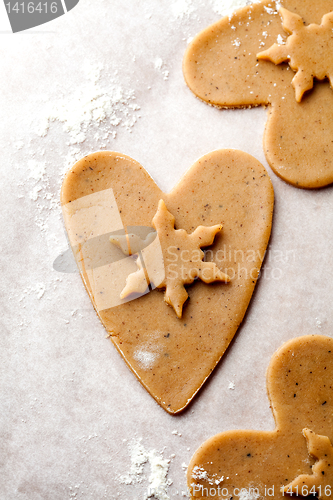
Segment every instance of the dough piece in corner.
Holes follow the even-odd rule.
[[[333,485],[333,447],[328,437],[326,436],[318,435],[309,429],[303,429],[303,434],[307,441],[307,443],[309,454],[316,458],[317,462],[312,466],[312,474],[304,474],[299,476],[293,481],[281,490],[289,495],[294,494],[304,496],[312,495],[324,500],[331,498]]]
[[[333,0],[285,0],[278,2],[264,0],[238,10],[198,34],[188,47],[184,60],[183,69],[186,83],[197,97],[211,105],[223,108],[234,108],[258,106],[269,106],[263,144],[267,161],[276,174],[288,183],[301,188],[317,188],[333,183],[333,123],[331,110],[333,106],[333,91],[330,84],[333,74],[332,58],[333,52],[332,18]]]
[[[205,155],[194,164],[170,193],[163,193],[139,163],[125,155],[113,152],[97,152],[82,159],[67,173],[62,187],[61,200],[66,229],[84,283],[94,306],[114,345],[142,384],[161,406],[170,413],[178,413],[186,407],[211,373],[225,352],[244,316],[254,289],[270,236],[274,198],[272,184],[264,167],[250,155],[236,150],[219,150]],[[170,285],[172,291],[164,302],[164,288]],[[183,302],[182,308],[178,307],[178,298]]]
[[[221,433],[207,440],[195,453],[188,467],[187,481],[192,494],[191,498],[220,499],[224,498],[237,500],[263,498],[279,499],[287,497],[292,493],[302,496],[302,488],[304,493],[324,499],[331,498],[333,457],[332,448],[333,431],[332,420],[333,392],[333,339],[325,336],[312,335],[296,338],[286,343],[273,355],[267,373],[267,390],[276,425],[275,431],[234,430]]]

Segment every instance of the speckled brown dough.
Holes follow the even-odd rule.
[[[316,492],[320,498],[330,498],[333,491],[333,484],[328,488],[333,479],[332,447],[333,437],[333,339],[325,336],[314,335],[296,338],[286,343],[273,355],[267,373],[267,390],[277,429],[270,431],[235,430],[221,433],[207,440],[195,453],[188,467],[188,484],[192,489],[192,498],[198,499],[245,498],[249,499],[262,498],[280,499],[284,497],[280,488],[293,485],[294,489],[299,484],[299,497],[303,485],[308,484],[308,492],[315,484]],[[212,488],[220,487],[220,492],[215,494]],[[244,494],[236,494],[245,489]],[[290,498],[285,492],[284,498]],[[224,487],[224,495],[220,493]],[[307,439],[310,444],[307,448]]]
[[[317,188],[333,183],[333,91],[328,80],[321,82],[315,80],[313,89],[302,97],[301,102],[297,102],[292,81],[296,74],[287,63],[277,65],[267,60],[257,60],[257,55],[271,47],[276,42],[287,42],[288,36],[283,28],[281,16],[276,10],[276,3],[272,1],[262,1],[236,11],[231,18],[227,17],[201,32],[190,44],[185,55],[183,67],[186,82],[197,97],[214,106],[230,108],[269,105],[268,118],[263,141],[265,154],[268,162],[277,175],[294,186],[305,188]],[[317,76],[323,78],[323,71],[327,71],[327,78],[332,75],[333,34],[329,40],[326,34],[324,51],[318,35],[318,46],[309,41],[309,47],[297,55],[297,66],[309,71],[308,80],[311,76],[311,68],[318,68]],[[305,24],[320,25],[324,15],[333,10],[333,0],[282,0],[281,5],[292,13],[300,15]],[[316,61],[316,57],[324,57],[329,62]],[[306,61],[302,64],[302,53]],[[320,31],[318,25],[313,31]]]
[[[227,348],[243,318],[255,286],[270,235],[273,209],[273,189],[266,171],[260,163],[248,154],[232,150],[223,150],[210,153],[198,160],[170,193],[163,193],[139,163],[124,155],[112,152],[99,152],[83,158],[66,174],[62,189],[61,198],[67,231],[71,233],[71,221],[67,209],[88,195],[112,188],[123,226],[151,226],[161,198],[175,218],[176,227],[191,233],[200,225],[209,226],[221,224],[224,229],[215,236],[214,244],[209,248],[212,252],[213,260],[222,272],[228,272],[231,282],[208,284],[198,281],[186,287],[189,297],[184,306],[182,317],[178,318],[173,309],[165,303],[162,292],[156,289],[139,298],[108,309],[99,310],[88,279],[81,262],[81,275],[95,308],[113,343],[142,384],[163,408],[170,413],[176,413],[185,408],[213,370]],[[152,362],[147,368],[139,357],[140,352],[151,353]],[[76,255],[77,260],[82,259],[79,250]],[[124,280],[120,290],[126,285]]]

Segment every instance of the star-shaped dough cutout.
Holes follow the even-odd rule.
[[[302,19],[299,15],[292,13],[281,6],[279,10],[282,18],[284,30],[290,35],[285,44],[274,44],[267,50],[257,54],[257,58],[263,60],[268,60],[277,65],[288,60],[289,65],[296,73],[292,81],[296,96],[296,101],[300,103],[305,92],[313,88],[313,79],[323,80],[328,77],[332,88],[333,86],[333,12],[324,15],[320,25],[312,24],[305,26]]]
[[[162,282],[155,284],[157,288],[165,288],[164,301],[174,308],[178,318],[182,317],[183,305],[189,296],[184,285],[193,283],[194,279],[199,278],[206,283],[217,281],[228,283],[231,279],[217,267],[214,262],[203,262],[204,254],[201,248],[212,244],[217,233],[223,229],[221,223],[210,227],[198,226],[193,233],[189,234],[184,229],[175,229],[175,218],[168,210],[163,200],[160,200],[157,211],[152,221],[152,225],[156,229],[162,251],[165,276]],[[148,273],[142,265],[140,256],[136,261],[139,268],[136,272],[129,275],[126,281],[126,285],[121,294],[121,298],[126,298],[132,293],[142,293],[147,288],[147,284],[154,283],[154,273]]]
[[[313,474],[306,474],[300,475],[293,481],[281,489],[285,493],[294,493],[299,496],[315,495],[321,500],[326,500],[331,498],[333,483],[333,448],[329,438],[326,436],[316,434],[308,428],[303,429],[303,434],[307,441],[307,445],[309,453],[318,460],[312,467]]]

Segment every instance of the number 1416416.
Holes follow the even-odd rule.
[[[323,487],[320,485],[316,486],[312,486],[310,490],[307,485],[303,485],[303,486],[299,488],[298,486],[291,488],[293,487],[287,488],[289,489],[285,491],[281,491],[284,497],[286,492],[288,495],[305,496],[309,496],[311,495],[321,497],[323,492],[326,496],[331,496],[332,490],[331,485],[327,485]]]
[[[6,7],[8,14],[13,13],[21,14],[28,13],[28,14],[37,13],[43,14],[50,13],[54,14],[57,13],[58,7],[58,3],[55,1],[50,3],[46,2],[37,2],[31,1],[27,3],[23,2],[17,2],[14,4],[10,3],[6,3]]]

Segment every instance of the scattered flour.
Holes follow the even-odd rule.
[[[194,6],[191,4],[191,0],[175,0],[171,5],[171,10],[174,17],[178,19],[181,19],[185,17],[189,17],[195,10]]]
[[[113,80],[108,88],[102,86],[99,82],[101,73],[104,68],[102,64],[93,66],[87,64],[85,74],[87,81],[77,88],[68,96],[62,95],[58,101],[48,103],[46,107],[44,119],[37,132],[42,137],[47,135],[51,122],[57,121],[63,123],[63,131],[68,134],[68,145],[80,144],[85,141],[89,127],[107,120],[109,125],[114,126],[122,125],[129,131],[138,119],[134,112],[138,110],[139,106],[131,101],[135,100],[134,91],[126,91]]]
[[[192,478],[195,479],[202,480],[200,479],[206,480],[209,484],[214,485],[219,485],[224,480],[224,476],[218,477],[216,473],[212,476],[210,476],[206,470],[203,467],[195,466],[192,471]],[[245,500],[247,499],[242,499]]]
[[[170,500],[168,493],[168,488],[173,482],[167,477],[168,475],[170,460],[163,457],[162,453],[154,449],[148,450],[142,445],[142,439],[137,440],[133,440],[129,443],[128,447],[131,459],[130,471],[126,474],[118,477],[118,481],[123,484],[130,485],[141,483],[145,480],[148,484],[142,500],[145,500],[152,497],[158,500]],[[149,464],[150,468],[150,473],[148,479],[144,474],[144,468],[145,464]]]
[[[22,302],[28,296],[26,295],[34,294],[38,298],[36,299],[41,299],[44,295],[46,288],[44,283],[37,283],[36,285],[27,287],[28,288],[24,289],[21,295],[18,299],[18,302]]]
[[[30,159],[27,163],[27,176],[29,180],[30,185],[29,189],[31,189],[28,194],[32,201],[37,201],[43,189],[47,192],[46,168],[46,164],[44,160],[44,162],[38,161],[34,159]],[[20,196],[23,197],[23,195]]]
[[[154,64],[155,69],[160,70],[162,69],[163,64],[163,60],[160,58],[156,58]]]
[[[154,62],[154,65],[155,69],[161,72],[164,80],[167,80],[169,76],[169,71],[165,69],[165,66],[163,60],[159,57],[157,57]]]
[[[259,492],[254,488],[246,489],[244,488],[240,490],[239,495],[239,500],[257,500],[260,496]]]
[[[177,435],[181,437],[183,435],[176,430],[173,430],[172,433],[173,435]]]
[[[118,478],[120,483],[126,484],[141,483],[143,478],[142,476],[144,468],[144,464],[148,461],[148,454],[141,442],[141,439],[137,441],[132,440],[128,447],[130,454],[131,460],[131,464],[129,473]]]
[[[154,341],[155,339],[159,339],[162,334],[159,330],[157,330],[151,333],[151,338],[150,342],[142,343],[135,351],[133,356],[136,361],[141,365],[141,368],[149,370],[153,367],[161,355],[160,349]]]
[[[256,2],[261,0],[212,0],[212,8],[215,13],[221,16],[227,15],[231,16],[236,9],[249,5]],[[196,8],[192,2],[194,0],[175,0],[171,5],[171,11],[173,15],[176,19],[181,19],[188,18],[195,12]]]
[[[212,5],[213,11],[217,14],[221,16],[229,15],[229,16],[237,9],[253,3],[251,0],[214,0]]]
[[[277,43],[281,45],[284,44],[285,44],[285,42],[281,35],[279,34],[277,37]]]
[[[48,133],[52,123],[57,122],[62,124],[62,128],[69,148],[66,169],[82,155],[82,149],[76,147],[92,137],[99,143],[110,138],[115,138],[117,133],[117,127],[124,127],[129,133],[139,117],[137,112],[140,108],[135,102],[135,96],[134,91],[125,89],[116,81],[115,77],[108,77],[108,84],[102,84],[101,79],[106,73],[106,69],[101,63],[97,64],[86,63],[84,67],[84,78],[82,84],[68,94],[62,94],[56,101],[45,100],[44,107],[44,116],[35,133],[44,138]]]
[[[148,460],[150,464],[151,468],[151,472],[148,479],[149,483],[148,493],[148,497],[153,496],[161,500],[169,500],[170,497],[168,496],[167,491],[169,485],[172,484],[172,481],[167,479],[167,475],[168,473],[170,460],[164,458],[153,449],[148,455]]]
[[[30,159],[27,163],[28,168],[29,172],[28,174],[29,178],[39,182],[42,180],[46,172],[46,167],[45,163],[38,162],[34,159]]]
[[[228,386],[228,389],[233,390],[235,389],[235,383],[232,381],[231,380]]]
[[[265,11],[269,14],[272,15],[277,15],[278,13],[278,11],[281,5],[280,6],[280,2],[276,1],[275,4],[276,4],[276,8],[274,10],[273,8],[264,6]]]
[[[134,354],[134,359],[139,362],[139,363],[143,369],[150,369],[153,367],[158,356],[158,354],[150,351],[143,350],[141,349],[142,350],[137,350]]]
[[[42,186],[40,185],[36,185],[30,192],[30,196],[31,200],[36,201],[37,201],[38,197],[39,197],[39,193],[42,189]]]

